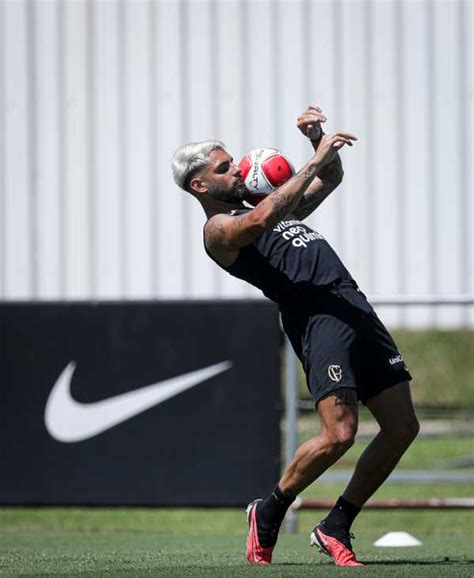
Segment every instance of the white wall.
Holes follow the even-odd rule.
[[[220,271],[204,254],[201,237],[204,215],[196,202],[174,186],[168,164],[174,150],[184,142],[212,137],[222,139],[236,158],[255,146],[278,146],[299,166],[308,156],[311,149],[295,128],[295,118],[310,103],[320,103],[329,116],[328,129],[347,128],[360,136],[356,147],[343,153],[346,175],[343,185],[309,221],[330,240],[366,293],[379,295],[434,293],[440,295],[474,292],[473,111],[473,36],[474,4],[471,0],[397,1],[330,0],[112,1],[46,1],[5,0],[0,3],[0,245],[2,299],[93,299],[258,296],[258,292]],[[392,325],[474,326],[473,307],[379,309],[385,321]]]

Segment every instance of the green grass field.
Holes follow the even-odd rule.
[[[353,572],[376,576],[474,576],[473,530],[474,516],[472,512],[406,512],[365,512],[356,522],[354,529],[356,534],[355,547],[359,557],[369,564],[365,569],[343,569],[334,567],[330,561],[308,547],[308,533],[321,516],[321,511],[300,513],[299,523],[300,533],[296,535],[282,535],[274,555],[274,565],[262,569],[248,565],[244,557],[245,531],[245,516],[243,511],[231,510],[63,509],[4,509],[0,511],[1,521],[0,544],[0,573],[6,576],[28,575],[135,576],[149,575],[166,576],[245,576],[255,575],[284,576],[330,575]],[[382,534],[392,530],[407,530],[422,540],[424,546],[408,548],[376,548],[371,545]]]

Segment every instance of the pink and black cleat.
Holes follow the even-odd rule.
[[[353,535],[349,533],[344,533],[332,534],[328,531],[323,521],[314,528],[310,538],[310,546],[317,546],[320,552],[326,554],[335,562],[336,566],[366,566],[357,560],[353,551],[350,539]]]
[[[256,516],[257,504],[263,500],[259,499],[249,503],[246,511],[249,528],[246,547],[246,555],[247,559],[251,564],[266,565],[271,563],[274,546],[270,547],[265,547],[261,546],[258,535],[257,522]]]

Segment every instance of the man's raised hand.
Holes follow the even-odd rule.
[[[339,150],[346,144],[352,147],[352,141],[358,140],[356,135],[346,131],[336,131],[336,132],[322,136],[322,137],[314,157],[315,161],[322,166],[329,164],[335,159]]]
[[[297,127],[303,134],[305,136],[311,140],[318,140],[320,137],[322,132],[321,123],[325,122],[327,118],[319,106],[311,105],[297,118]]]

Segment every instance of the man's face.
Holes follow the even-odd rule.
[[[233,158],[225,151],[217,149],[210,154],[208,165],[197,177],[203,190],[200,192],[207,193],[209,197],[219,201],[231,203],[240,202],[247,198],[248,192],[241,175],[241,168],[233,162]],[[193,185],[193,178],[190,185]]]

